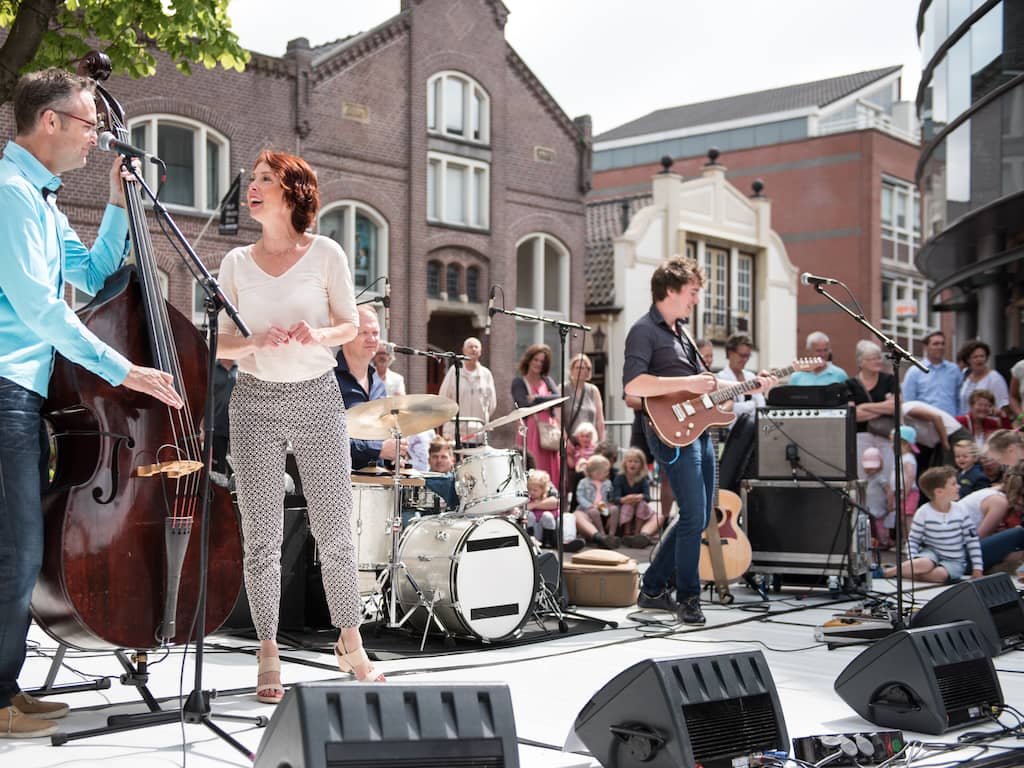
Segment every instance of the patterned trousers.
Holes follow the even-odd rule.
[[[259,640],[274,639],[277,633],[281,587],[281,555],[283,535],[286,446],[290,442],[301,477],[312,532],[316,540],[322,564],[322,577],[332,622],[338,628],[358,626],[363,618],[350,521],[352,506],[349,444],[344,405],[333,370],[316,379],[297,382],[270,382],[240,372],[230,400],[229,413],[232,455],[244,542],[244,575],[253,621]]]

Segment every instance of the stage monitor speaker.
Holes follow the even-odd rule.
[[[911,619],[911,627],[922,627],[962,620],[968,620],[974,622],[991,655],[997,656],[1020,645],[1024,640],[1024,605],[1008,573],[997,573],[977,579],[961,582],[950,587],[927,602]]]
[[[978,721],[989,722],[994,710],[1004,704],[1001,688],[985,641],[973,622],[963,621],[949,624],[898,631],[872,645],[851,662],[837,678],[834,686],[838,695],[865,720],[884,727],[937,735]]]
[[[262,737],[253,768],[460,768],[519,768],[515,724],[510,692],[506,684],[440,683],[299,683],[287,692]]]
[[[856,426],[854,408],[846,406],[835,408],[780,408],[768,406],[757,409],[756,440],[756,476],[761,480],[794,479],[794,466],[790,460],[791,453],[806,472],[796,467],[796,479],[849,480],[857,478],[856,439]]]
[[[788,751],[788,735],[772,675],[760,650],[708,656],[649,659],[632,665],[603,686],[581,710],[574,723],[575,734],[602,766],[621,768],[673,768],[698,765],[708,768],[730,768],[751,753],[773,750]]]

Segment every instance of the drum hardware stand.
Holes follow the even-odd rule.
[[[901,366],[904,361],[916,367],[924,374],[929,374],[929,369],[898,343],[868,321],[856,299],[843,282],[835,280],[828,281],[842,286],[850,296],[857,311],[853,310],[827,292],[824,287],[825,280],[807,281],[814,286],[814,290],[840,309],[873,334],[879,341],[887,356],[891,360],[896,381],[900,382]],[[902,504],[903,492],[902,463],[900,439],[892,439],[893,454],[894,492],[897,505]],[[893,632],[904,628],[903,584],[902,569],[897,558],[896,581],[896,608],[893,618]],[[898,435],[902,422],[901,387],[897,386],[894,393],[894,412],[895,434]],[[898,550],[902,547],[904,516],[901,509],[897,509],[895,531]]]
[[[210,507],[210,473],[212,466],[214,423],[215,378],[212,374],[217,363],[218,316],[221,310],[226,312],[243,336],[250,337],[251,332],[216,280],[207,269],[175,222],[129,158],[123,164],[153,204],[153,212],[165,222],[188,256],[186,264],[206,295],[204,302],[207,323],[208,369],[206,400],[203,421],[203,475],[201,483],[201,510],[198,600],[196,610],[194,687],[181,708],[107,717],[107,727],[71,733],[57,733],[50,737],[54,746],[73,740],[177,722],[204,725],[221,739],[251,761],[255,759],[254,753],[215,723],[214,718],[264,727],[270,722],[266,716],[251,717],[221,714],[213,715],[210,701],[217,696],[214,690],[203,690],[202,683],[208,582]],[[98,83],[97,92],[110,104],[118,104]]]

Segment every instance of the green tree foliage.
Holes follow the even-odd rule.
[[[239,44],[237,36],[231,31],[226,0],[0,0],[0,28],[8,30],[8,35],[0,49],[0,104],[9,101],[19,74],[51,66],[74,68],[74,63],[91,49],[100,48],[111,58],[114,72],[138,78],[153,75],[157,62],[150,49],[154,47],[171,57],[179,71],[190,75],[192,64],[197,63],[209,68],[220,66],[242,71],[250,56]]]

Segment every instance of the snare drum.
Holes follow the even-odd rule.
[[[400,547],[400,558],[407,572],[428,600],[434,599],[434,613],[450,633],[498,641],[516,632],[526,620],[538,588],[538,577],[534,552],[523,530],[506,519],[498,517],[476,519],[450,516],[417,519],[405,531]],[[398,578],[398,601],[406,611],[415,610],[409,624],[422,628],[427,619],[427,610],[420,606],[416,593],[408,578],[401,574]]]
[[[365,484],[367,483],[352,483],[353,506],[351,516],[351,526],[357,566],[360,571],[377,571],[387,566],[391,546],[390,521],[393,511],[394,488],[390,485]]]
[[[460,500],[459,514],[472,517],[496,514],[524,504],[528,501],[528,495],[522,453],[512,450],[490,450],[483,453],[471,454],[465,457],[455,470],[455,487]]]

